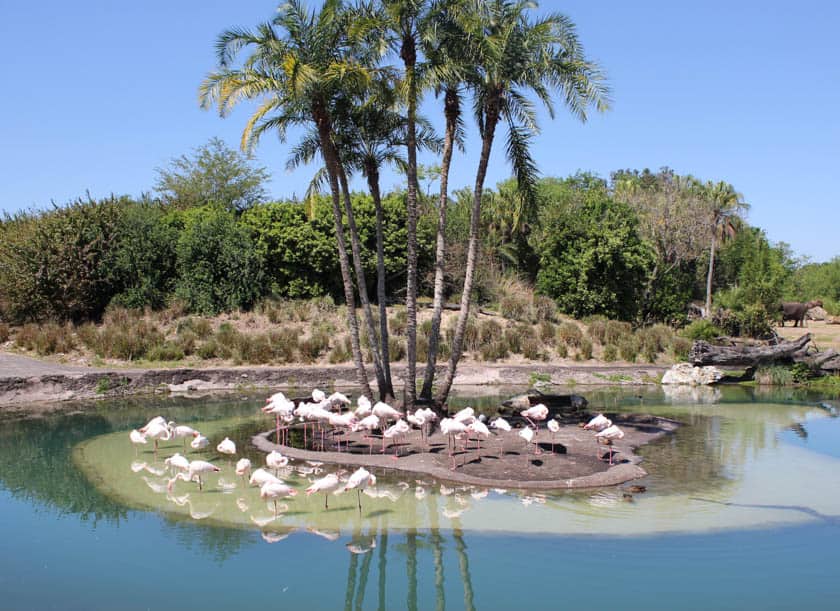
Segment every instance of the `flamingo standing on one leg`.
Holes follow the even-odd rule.
[[[488,438],[490,434],[490,430],[488,428],[481,420],[476,420],[467,427],[468,434],[475,434],[477,439],[477,449],[480,457],[480,451],[481,453],[480,445],[481,437]]]
[[[168,441],[172,436],[172,432],[167,424],[161,424],[156,421],[153,425],[147,426],[145,431],[140,430],[145,434],[145,436],[154,440],[154,451],[156,455],[157,453],[159,441]]]
[[[468,428],[463,423],[450,418],[444,418],[440,424],[442,434],[449,436],[449,455],[452,462],[451,470],[455,470],[455,462],[452,448],[455,443],[454,438],[464,434]]]
[[[559,424],[556,419],[550,419],[547,423],[547,427],[551,433],[551,450],[553,454],[554,452],[555,440],[555,436],[557,432],[559,432],[560,428]]]
[[[490,426],[495,429],[504,432],[510,432],[512,428],[508,421],[501,417],[497,417],[495,420],[491,421]],[[500,445],[499,456],[501,457],[503,452],[504,446],[504,437],[501,435],[499,435],[500,439]]]
[[[596,439],[605,441],[609,447],[610,452],[609,457],[609,464],[612,465],[613,451],[613,441],[624,438],[625,434],[618,426],[612,425],[595,434]]]
[[[246,477],[251,473],[252,465],[251,461],[247,458],[242,458],[236,463],[235,470],[236,475],[242,477],[244,482]]]
[[[341,485],[338,477],[335,473],[331,473],[323,477],[314,481],[305,491],[308,496],[314,493],[323,492],[325,495],[325,509],[328,509],[328,499],[329,493],[334,491]]]
[[[296,497],[297,491],[284,483],[268,482],[260,488],[260,497],[263,499],[272,499],[274,503],[274,507],[275,519],[277,516],[277,498]]]
[[[383,447],[382,452],[385,453],[385,439],[399,438],[399,436],[407,434],[411,430],[409,424],[404,420],[398,419],[395,424],[387,428],[383,433]],[[396,457],[400,447],[397,444],[394,457]]]
[[[376,477],[365,469],[361,467],[352,474],[349,479],[343,490],[346,492],[352,489],[356,489],[359,510],[361,513],[361,508],[360,491],[370,486],[376,486]]]
[[[135,449],[135,454],[137,457],[138,451],[138,446],[147,444],[147,440],[144,434],[137,430],[132,430],[129,435],[130,442],[134,445]]]
[[[538,404],[520,412],[521,416],[528,420],[535,430],[538,426],[535,421],[542,421],[547,418],[549,411],[547,407],[543,404]]]
[[[275,475],[279,475],[279,469],[287,466],[289,462],[288,457],[282,455],[281,452],[273,451],[266,455],[265,461],[268,467],[274,470]]]
[[[529,427],[525,427],[519,432],[519,436],[525,440],[527,444],[531,444],[534,439],[535,435],[534,430]],[[537,453],[535,449],[535,456]]]
[[[380,420],[376,415],[370,414],[359,421],[356,426],[356,430],[364,429],[367,431],[369,443],[369,454],[372,454],[372,447],[373,443],[372,432],[377,429],[379,429],[381,425]]]

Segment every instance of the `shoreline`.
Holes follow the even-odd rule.
[[[35,411],[43,411],[45,403],[49,403],[150,394],[169,394],[179,396],[200,397],[210,393],[239,392],[267,389],[283,390],[304,387],[351,388],[356,386],[355,367],[344,365],[243,366],[198,368],[144,369],[86,368],[56,364],[0,352],[0,408],[26,409],[27,404]],[[636,385],[657,384],[668,365],[610,365],[599,363],[576,366],[543,364],[465,363],[460,366],[453,385],[458,387],[558,385],[573,386]],[[406,367],[400,363],[391,366],[395,379],[402,380]],[[424,368],[418,366],[417,377],[422,377]]]

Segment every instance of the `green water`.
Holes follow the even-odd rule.
[[[684,403],[653,390],[582,391],[597,410],[658,413],[686,423],[677,433],[642,449],[648,491],[627,503],[616,488],[539,495],[459,486],[383,472],[375,492],[363,496],[361,513],[353,494],[330,497],[330,510],[323,509],[323,497],[289,499],[276,520],[270,507],[233,475],[231,463],[211,450],[204,454],[224,469],[201,490],[179,481],[171,495],[163,489],[162,459],[180,448],[178,443],[166,444],[156,458],[149,450],[136,455],[126,433],[156,415],[196,426],[211,437],[211,448],[227,434],[243,449],[253,432],[269,427],[268,419],[255,415],[261,398],[102,402],[75,412],[36,418],[0,420],[0,536],[0,609],[227,608],[485,608],[590,606],[595,591],[598,603],[634,608],[790,608],[803,605],[828,607],[840,592],[835,575],[840,518],[840,421],[818,405],[824,397],[790,392],[760,395],[741,390],[691,399],[716,403]],[[322,467],[296,463],[284,477],[301,489]],[[498,401],[488,397],[481,401],[487,410]],[[245,451],[256,464],[261,456]]]

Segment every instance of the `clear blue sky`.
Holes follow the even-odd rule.
[[[566,175],[582,168],[606,176],[613,169],[670,166],[679,172],[733,183],[751,205],[750,222],[766,229],[772,240],[789,242],[797,252],[822,261],[840,254],[840,217],[837,174],[840,169],[840,52],[840,5],[834,2],[723,1],[570,1],[541,3],[541,8],[562,11],[575,20],[588,53],[604,65],[614,90],[615,109],[583,126],[561,113],[554,122],[545,121],[534,151],[544,175]],[[250,26],[273,16],[277,1],[147,0],[143,2],[6,0],[0,4],[0,53],[5,67],[0,105],[0,204],[5,212],[69,201],[89,190],[95,196],[151,191],[157,167],[216,136],[237,147],[248,108],[224,120],[197,107],[197,86],[214,64],[213,43],[220,31],[235,25]],[[257,160],[272,172],[271,194],[279,198],[303,193],[313,170],[283,171],[286,148],[269,138],[257,150]],[[453,166],[452,187],[472,185],[478,146],[473,135],[466,157],[458,157]],[[499,146],[487,177],[490,186],[509,175]],[[394,186],[399,178],[386,174],[385,187]],[[437,120],[437,107],[428,103],[427,112]]]

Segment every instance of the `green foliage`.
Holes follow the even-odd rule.
[[[707,319],[697,319],[681,330],[681,335],[689,340],[701,340],[711,342],[724,335],[724,331]]]
[[[181,209],[211,205],[217,205],[229,211],[243,211],[264,200],[266,196],[265,183],[271,178],[265,168],[255,167],[246,156],[230,148],[220,138],[213,138],[206,144],[196,148],[191,157],[184,155],[171,161],[167,168],[158,169],[158,179],[155,187],[167,205]]]
[[[178,278],[175,294],[193,312],[208,315],[251,306],[263,290],[262,262],[246,229],[238,224],[234,215],[218,207],[209,206],[191,209],[183,213],[182,218],[184,227],[177,244],[177,260]]]
[[[581,341],[579,349],[579,354],[582,360],[590,360],[593,355],[593,345],[592,341],[586,338]]]
[[[618,345],[621,341],[632,335],[632,327],[629,323],[612,320],[608,320],[605,325],[603,343],[606,344],[614,344]]]
[[[100,357],[128,360],[135,360],[147,358],[150,351],[154,348],[164,343],[164,336],[152,323],[140,317],[137,313],[119,308],[111,308],[105,315],[102,327],[98,330],[89,328],[81,336],[84,343]]]
[[[185,356],[184,350],[179,346],[172,342],[163,342],[165,343],[153,347],[149,350],[146,356],[147,359],[153,361],[175,361],[182,360]]]
[[[789,368],[782,366],[770,366],[760,368],[756,371],[754,379],[760,385],[785,386],[794,383],[794,376]]]
[[[10,328],[8,324],[0,322],[0,343],[3,343],[9,340],[10,336]]]
[[[605,362],[612,362],[618,359],[618,350],[615,345],[609,344],[604,347],[602,358]]]
[[[725,331],[727,335],[760,338],[765,338],[774,334],[771,324],[773,319],[761,303],[752,305],[747,305],[736,311],[726,310],[720,312],[714,319],[714,323]]]
[[[539,258],[539,270],[537,274],[537,287],[540,292],[554,298],[561,310],[576,317],[598,313],[627,320],[636,317],[647,270],[652,263],[652,253],[638,235],[636,215],[627,205],[617,203],[610,198],[603,182],[586,175],[554,182],[540,212],[540,228],[531,239]]]

